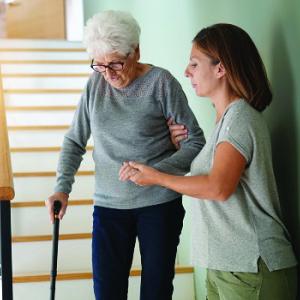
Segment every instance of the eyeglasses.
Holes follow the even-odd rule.
[[[130,55],[130,51],[125,57],[125,58],[124,62],[119,61],[115,62],[112,62],[107,65],[103,64],[93,64],[94,62],[94,58],[92,61],[90,66],[93,70],[97,72],[102,73],[106,72],[106,70],[107,68],[113,71],[119,71],[123,70],[125,62],[129,56]]]
[[[93,70],[97,72],[102,73],[106,72],[106,70],[107,68],[113,71],[119,71],[123,70],[123,69],[125,62],[112,62],[107,65],[101,64],[94,64],[93,65],[94,61],[93,59],[92,62],[90,66]]]

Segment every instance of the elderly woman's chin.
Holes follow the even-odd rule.
[[[113,87],[118,89],[126,87],[127,83],[128,82],[125,82],[119,78],[109,78],[111,79],[106,79],[109,84]]]
[[[106,77],[105,80],[113,87],[119,89],[126,87],[130,82],[131,81],[126,78],[122,78],[122,76],[116,76],[118,75],[114,76]]]

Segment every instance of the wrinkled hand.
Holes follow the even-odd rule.
[[[167,124],[169,128],[170,133],[172,142],[176,148],[176,149],[180,149],[180,142],[183,140],[187,139],[188,135],[188,131],[186,127],[184,125],[180,124],[176,124],[174,120],[171,118],[169,118],[167,122]]]
[[[124,181],[129,180],[130,180],[136,184],[142,186],[146,186],[153,185],[159,183],[159,174],[160,172],[153,168],[136,162],[128,162],[127,165],[122,167],[121,170],[123,169],[123,172],[120,171],[120,180]]]
[[[58,217],[61,221],[64,215],[65,215],[68,203],[68,201],[69,195],[65,193],[61,192],[56,192],[48,198],[45,202],[45,204],[48,209],[48,211],[51,223],[53,224],[54,222],[54,210],[53,212],[54,202],[55,200],[59,200],[61,203],[61,208]]]

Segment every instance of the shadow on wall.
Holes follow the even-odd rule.
[[[300,198],[298,185],[300,180],[298,167],[299,165],[298,158],[299,150],[297,146],[297,127],[296,104],[297,103],[295,82],[293,77],[290,58],[285,38],[280,24],[277,24],[274,31],[272,48],[272,69],[269,77],[272,84],[273,96],[273,101],[269,109],[267,109],[266,116],[271,133],[273,156],[274,170],[277,181],[284,221],[291,235],[293,245],[300,261],[300,217],[299,212]]]

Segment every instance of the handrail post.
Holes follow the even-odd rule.
[[[9,145],[5,109],[1,73],[1,68],[0,70],[0,235],[0,260],[2,288],[2,300],[13,300],[12,270],[12,256],[11,233],[11,206],[10,202],[14,197],[13,178],[11,164]]]
[[[2,293],[2,300],[13,300],[12,276],[12,260],[11,237],[11,208],[10,201],[0,201],[0,232],[1,236],[0,241],[0,252],[1,256],[0,261],[1,265]]]

